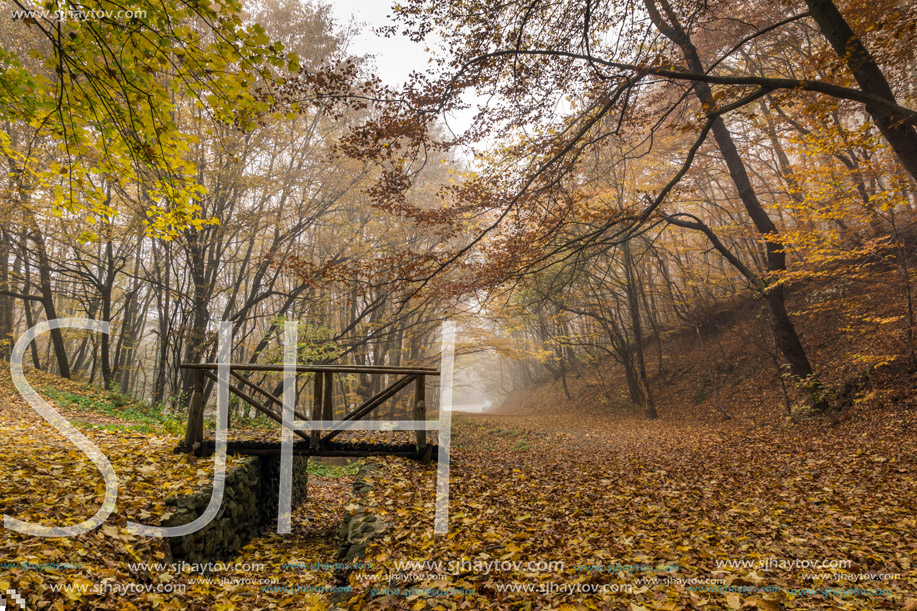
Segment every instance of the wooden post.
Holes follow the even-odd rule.
[[[426,422],[425,397],[425,375],[417,375],[416,377],[413,416],[414,421]],[[422,455],[426,449],[427,443],[426,434],[426,430],[416,430],[416,444],[418,455]]]
[[[333,390],[333,373],[329,371],[324,373],[324,395],[322,407],[322,420],[329,421],[334,420],[332,400]]]
[[[313,400],[311,414],[311,420],[316,421],[321,419],[322,402],[323,394],[323,382],[324,374],[315,371],[314,376],[314,387]],[[310,445],[313,450],[318,448],[321,435],[321,431],[313,427],[311,434],[311,441]]]
[[[191,452],[195,450],[195,444],[200,444],[203,438],[204,397],[203,396],[205,376],[204,375],[204,370],[195,370],[194,377],[194,388],[190,399],[188,419],[184,444],[185,451]]]

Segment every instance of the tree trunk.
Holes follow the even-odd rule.
[[[31,237],[36,246],[36,251],[38,256],[39,288],[42,298],[42,303],[48,321],[58,318],[55,308],[50,266],[43,236],[36,230]],[[58,374],[62,377],[68,379],[72,377],[61,330],[57,328],[50,331],[51,339],[58,366]]]
[[[735,187],[749,217],[765,243],[767,268],[771,273],[786,270],[786,255],[778,241],[773,238],[779,233],[775,225],[761,205],[731,134],[721,117],[717,116],[712,123],[712,131]],[[816,410],[821,412],[826,406],[818,391],[818,384],[814,377],[812,367],[786,309],[783,285],[770,286],[770,278],[762,278],[760,288],[775,330],[775,334],[779,349],[789,364],[791,373],[804,384]],[[690,70],[701,73],[706,71],[695,47],[665,0],[660,0],[668,19],[664,20],[656,8],[655,0],[644,0],[652,21],[662,33],[680,47]],[[705,109],[712,109],[717,105],[708,83],[699,82],[694,85],[695,95]]]
[[[4,291],[0,295],[0,358],[9,360],[13,341],[13,297],[8,294],[12,289],[10,282],[10,265],[11,245],[8,234],[4,231],[0,235],[0,291]]]
[[[638,377],[643,395],[645,415],[646,419],[656,419],[658,416],[648,381],[643,346],[643,337],[639,306],[638,286],[636,280],[636,274],[630,250],[630,241],[624,241],[622,245],[625,272],[628,307],[633,335],[634,350]]]
[[[159,285],[156,289],[156,294],[158,326],[157,362],[152,401],[152,405],[161,405],[165,399],[168,372],[169,368],[169,341],[171,326],[171,315],[172,311],[169,287],[171,282],[170,265],[170,258],[166,252],[160,259],[158,248],[154,244],[153,249],[154,264]]]
[[[818,25],[822,33],[837,53],[844,61],[862,90],[893,103],[897,103],[895,96],[881,69],[860,39],[852,30],[832,0],[805,0],[811,15]],[[867,105],[866,110],[870,115],[898,158],[901,165],[917,181],[917,129],[913,126],[905,123],[902,117],[897,116],[886,110]]]
[[[103,379],[103,383],[106,389],[111,389],[112,376],[110,350],[110,334],[101,334],[100,341],[100,367]],[[101,298],[102,302],[101,307],[101,316],[103,321],[111,323],[111,285],[100,287]]]
[[[632,363],[625,360],[622,364],[625,372],[625,378],[628,389],[629,400],[635,405],[640,405],[644,403],[643,395],[638,381],[638,377]]]
[[[207,307],[211,292],[205,269],[205,256],[201,240],[191,245],[189,267],[193,289],[191,315],[191,324],[187,330],[186,347],[184,357],[184,362],[191,363],[197,363],[205,353],[205,338],[209,314]],[[195,377],[193,371],[187,369],[184,373],[182,390],[185,396],[190,397],[195,388]],[[204,393],[205,401],[208,394],[207,389],[209,385],[205,384]]]
[[[21,262],[24,272],[24,281],[23,294],[30,294],[32,284],[31,280],[30,267],[26,258],[26,251],[25,240],[20,242],[19,253],[14,269],[15,272]],[[34,326],[34,322],[31,303],[31,300],[26,299],[23,303],[26,325],[27,329]],[[32,357],[32,364],[35,369],[42,370],[37,343],[33,341],[30,344],[30,350]]]

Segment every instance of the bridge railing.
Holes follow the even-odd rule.
[[[342,423],[365,418],[404,389],[413,384],[412,416],[414,421],[426,421],[426,377],[440,375],[436,368],[417,367],[339,365],[296,365],[296,373],[313,373],[313,407],[309,417],[296,408],[294,414],[296,420],[334,421],[333,386],[335,374],[395,375],[399,377],[391,384],[345,414],[338,422]],[[230,382],[227,389],[242,401],[282,425],[282,400],[273,393],[250,380],[243,372],[284,372],[283,364],[229,364]],[[184,440],[178,449],[188,452],[197,451],[203,444],[206,381],[217,383],[217,363],[186,363],[180,367],[194,372],[194,384],[189,406],[188,422]],[[314,428],[310,431],[294,429],[294,433],[309,443],[310,453],[318,455],[347,426],[340,424],[335,428],[324,430]],[[416,430],[416,454],[429,458],[429,448],[425,430]]]

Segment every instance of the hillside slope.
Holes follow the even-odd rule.
[[[716,401],[737,421],[752,424],[781,421],[791,414],[798,420],[807,416],[803,398],[790,378],[779,375],[767,324],[759,305],[750,298],[735,298],[704,314],[708,323],[701,327],[703,347],[694,328],[678,322],[664,332],[660,346],[653,337],[645,346],[650,385],[661,420],[719,421],[723,418]],[[887,273],[878,287],[868,290],[844,279],[793,286],[788,295],[794,320],[819,377],[825,385],[832,410],[825,416],[832,421],[889,416],[899,411],[912,412],[917,404],[917,375],[908,370],[903,299],[894,273]],[[532,413],[612,413],[622,417],[642,417],[642,408],[628,403],[622,366],[610,359],[599,363],[582,365],[567,377],[568,399],[559,380],[546,379],[539,385],[515,391],[493,412],[505,415]]]

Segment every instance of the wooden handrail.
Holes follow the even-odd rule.
[[[258,386],[247,378],[238,373],[238,370],[230,370],[230,374],[245,385],[255,391],[261,394],[275,404],[282,407],[283,404],[281,399],[276,396],[272,393]]]
[[[426,375],[439,375],[439,370],[431,367],[374,366],[348,365],[302,365],[296,365],[295,372],[332,373],[356,373],[379,374]],[[284,371],[284,364],[259,364],[229,363],[230,371],[267,371],[280,372]],[[179,366],[184,369],[201,370],[214,370],[218,368],[218,363],[184,363]]]
[[[259,403],[242,391],[237,387],[230,383],[228,386],[228,390],[253,407],[266,415],[278,423],[282,424],[282,414],[273,411],[265,405]],[[219,382],[217,376],[209,371],[204,370],[203,374],[215,382]],[[294,433],[307,440],[310,438],[304,431],[294,429]]]

